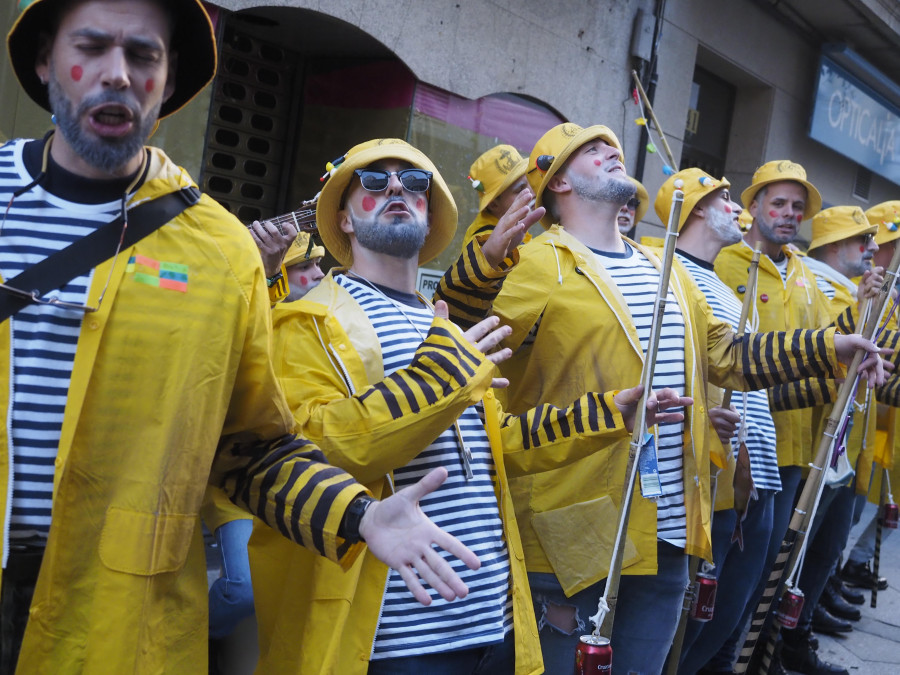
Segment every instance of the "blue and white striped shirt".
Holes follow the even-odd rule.
[[[662,496],[657,499],[657,538],[682,548],[686,547],[686,515],[683,478],[683,441],[684,421],[659,425],[657,441],[658,462]],[[612,277],[629,308],[640,342],[642,351],[646,354],[649,341],[655,300],[660,283],[660,273],[644,255],[626,243],[626,254],[595,251],[598,261]],[[669,387],[683,395],[685,391],[685,325],[683,316],[673,292],[669,289],[653,378],[653,389]],[[671,411],[683,411],[681,407]]]
[[[455,536],[476,553],[481,560],[480,570],[472,571],[459,561],[440,551],[470,589],[467,597],[448,603],[431,589],[432,604],[427,607],[420,605],[409,592],[399,574],[391,569],[386,586],[372,656],[373,660],[478,647],[500,642],[513,625],[511,598],[509,594],[509,559],[493,483],[495,470],[485,429],[475,408],[469,406],[459,418],[459,427],[465,442],[471,451],[473,478],[466,480],[455,430],[449,428],[405,466],[394,470],[394,483],[397,490],[414,483],[435,467],[445,466],[450,475],[441,487],[420,502],[423,511],[440,527]],[[374,328],[381,344],[385,375],[408,366],[417,348],[427,334],[433,319],[433,311],[416,300],[416,307],[404,302],[405,296],[384,288],[393,298],[350,276],[338,275],[336,279],[362,307]]]
[[[12,468],[12,507],[7,524],[10,545],[45,545],[50,525],[54,469],[77,342],[83,316],[83,311],[31,304],[10,319],[12,352],[8,377],[11,401],[7,420]],[[66,200],[48,192],[38,185],[13,200],[0,232],[0,272],[5,282],[119,215],[120,202],[82,204]],[[7,205],[15,190],[31,182],[23,157],[24,139],[6,143],[0,150],[0,204]],[[92,273],[73,279],[55,294],[63,301],[80,304],[85,303]]]
[[[777,491],[781,490],[780,475],[778,469],[776,445],[776,432],[765,390],[746,393],[747,408],[746,413],[747,435],[745,441],[750,459],[752,477],[756,488]],[[730,324],[736,330],[740,320],[742,305],[730,288],[726,286],[716,274],[712,265],[701,265],[696,260],[677,252],[678,258],[691,275],[705,296],[715,316],[719,319]],[[736,394],[731,401],[743,416],[743,394]],[[733,445],[737,445],[737,433],[732,440]]]

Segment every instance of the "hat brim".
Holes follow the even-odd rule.
[[[164,4],[175,13],[175,25],[170,49],[177,54],[174,92],[161,106],[159,118],[165,118],[182,108],[210,83],[215,74],[217,57],[214,31],[208,15],[199,0],[183,0]],[[53,23],[52,16],[69,0],[34,0],[18,17],[7,37],[7,49],[14,72],[23,89],[33,101],[46,110],[51,111],[47,86],[41,83],[36,71],[36,64],[42,42],[41,37]]]
[[[349,235],[341,230],[338,212],[341,208],[341,199],[357,169],[364,168],[379,160],[394,159],[405,161],[417,168],[432,172],[429,206],[429,231],[419,255],[419,265],[423,264],[433,259],[453,240],[457,226],[458,215],[456,206],[449,189],[435,166],[423,153],[408,145],[385,144],[370,147],[350,155],[343,161],[326,182],[317,201],[316,218],[319,233],[326,248],[342,266],[349,266],[352,262],[352,252]]]
[[[285,268],[298,264],[321,259],[325,256],[325,249],[320,246],[313,246],[307,259],[305,249],[292,252],[285,256],[282,264],[283,264]],[[291,246],[292,249],[297,247]]]
[[[554,159],[551,165],[545,173],[536,191],[535,208],[543,206],[543,194],[553,176],[563,167],[572,153],[586,143],[596,139],[602,139],[622,153],[622,147],[611,130],[601,125],[594,125],[583,129],[572,137],[563,149]],[[541,220],[541,225],[548,230],[553,224],[553,220],[548,211]]]
[[[764,187],[771,184],[783,182],[794,182],[803,185],[807,191],[807,200],[804,212],[804,220],[808,220],[821,210],[822,206],[822,198],[818,190],[810,182],[798,178],[788,177],[778,177],[778,178],[761,181],[752,185],[744,190],[741,194],[741,199],[745,208],[749,209],[757,194]]]
[[[807,250],[808,252],[826,245],[837,242],[857,236],[871,234],[877,234],[879,226],[870,224],[862,225],[858,225],[854,228],[849,228],[830,232],[812,240]]]
[[[479,211],[484,212],[493,200],[499,196],[521,178],[525,176],[526,169],[528,164],[528,158],[522,158],[509,172],[501,183],[492,190],[486,192],[479,197]]]

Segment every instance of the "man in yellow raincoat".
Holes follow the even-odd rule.
[[[354,147],[335,164],[318,200],[317,219],[324,244],[345,268],[335,269],[304,300],[275,307],[276,367],[300,430],[322,446],[330,462],[347,469],[379,496],[404,485],[431,466],[447,466],[452,477],[423,507],[438,523],[478,551],[483,567],[473,575],[460,571],[471,591],[462,604],[449,605],[437,597],[431,607],[413,607],[399,575],[369,556],[362,556],[345,576],[298,549],[291,549],[263,528],[255,532],[250,547],[260,635],[260,672],[299,673],[540,673],[543,669],[516,521],[506,476],[540,471],[583,456],[610,439],[625,438],[627,419],[641,389],[612,394],[586,394],[564,409],[545,405],[518,416],[501,416],[491,386],[494,360],[508,355],[483,356],[508,331],[489,318],[464,334],[446,320],[446,305],[432,306],[414,293],[416,269],[449,244],[456,227],[457,209],[441,176],[428,157],[399,139],[377,139]],[[687,401],[675,395],[674,406]]]
[[[542,222],[549,230],[520,249],[520,263],[510,271],[493,303],[494,313],[514,330],[502,343],[515,353],[500,368],[511,384],[504,394],[510,412],[516,413],[540,403],[559,405],[585,391],[621,386],[640,377],[655,293],[659,285],[659,260],[653,252],[621,237],[615,215],[636,190],[624,171],[618,138],[604,125],[585,128],[567,122],[548,131],[536,145],[529,160],[529,181],[536,194],[536,205],[548,207]],[[654,386],[670,386],[695,400],[684,422],[661,426],[658,432],[659,455],[648,454],[640,482],[647,496],[636,495],[627,532],[634,547],[625,551],[625,567],[612,636],[615,671],[660,672],[675,629],[687,576],[686,553],[710,559],[709,427],[705,383],[738,389],[761,388],[800,376],[809,369],[830,377],[840,370],[832,348],[839,346],[845,359],[863,340],[825,333],[755,334],[737,342],[730,327],[714,317],[703,295],[682,267],[673,268]],[[511,481],[548,672],[564,672],[602,592],[623,485],[628,441],[559,469]]]
[[[877,401],[880,414],[872,414],[877,420],[874,462],[869,491],[869,501],[880,503],[881,483],[887,474],[892,484],[900,484],[894,456],[894,449],[898,443],[897,434],[900,429],[900,410],[891,402],[900,389],[900,378],[895,374],[878,394]],[[877,585],[880,591],[887,588],[887,580],[883,577],[876,578],[869,564],[874,556],[877,521],[881,514],[876,513],[853,546],[841,571],[841,577],[846,583],[866,589],[872,589]],[[885,267],[889,264],[900,236],[900,201],[891,200],[872,207],[865,212],[870,223],[878,227],[875,242],[879,248],[872,261],[876,266]],[[888,324],[888,328],[898,329],[896,311]],[[859,520],[863,505],[858,502],[853,521]],[[886,538],[894,530],[883,527],[882,537]]]
[[[322,454],[308,441],[293,438],[292,419],[271,367],[269,303],[260,258],[245,228],[212,199],[195,194],[195,183],[160,150],[143,146],[159,119],[177,111],[214,77],[216,57],[212,26],[200,1],[113,0],[36,0],[27,6],[8,36],[9,59],[26,94],[55,115],[57,130],[42,140],[16,139],[0,147],[0,198],[6,206],[0,239],[1,302],[10,317],[0,324],[0,407],[6,420],[0,445],[3,526],[0,670],[5,673],[207,673],[207,586],[198,514],[207,483],[221,486],[235,501],[295,541],[347,567],[353,563],[365,538],[390,565],[407,566],[441,540],[475,566],[477,558],[423,517],[414,502],[441,482],[441,471],[396,499],[375,503],[347,473],[324,464]],[[108,258],[40,297],[16,286],[16,277],[109,224],[113,233]],[[199,200],[135,243],[122,240],[138,222],[132,207],[182,189]],[[449,567],[438,566],[449,597],[466,591]]]

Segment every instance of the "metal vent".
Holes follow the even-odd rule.
[[[852,193],[854,197],[868,203],[870,191],[872,175],[871,171],[862,166],[857,166],[857,170]]]
[[[286,162],[283,154],[288,144],[291,91],[296,60],[289,52],[241,33],[226,25],[220,48],[220,64],[212,100],[203,170],[203,189],[245,223],[277,215],[279,191]]]

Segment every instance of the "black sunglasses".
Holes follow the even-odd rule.
[[[639,207],[640,203],[640,200],[636,198],[630,198],[626,205],[630,210],[635,210]]]
[[[394,172],[371,169],[356,169],[355,173],[360,179],[362,187],[367,191],[378,192],[384,191],[388,186],[391,176],[396,175],[403,188],[410,192],[425,192],[429,189],[432,173],[428,171],[414,168],[410,168]]]

